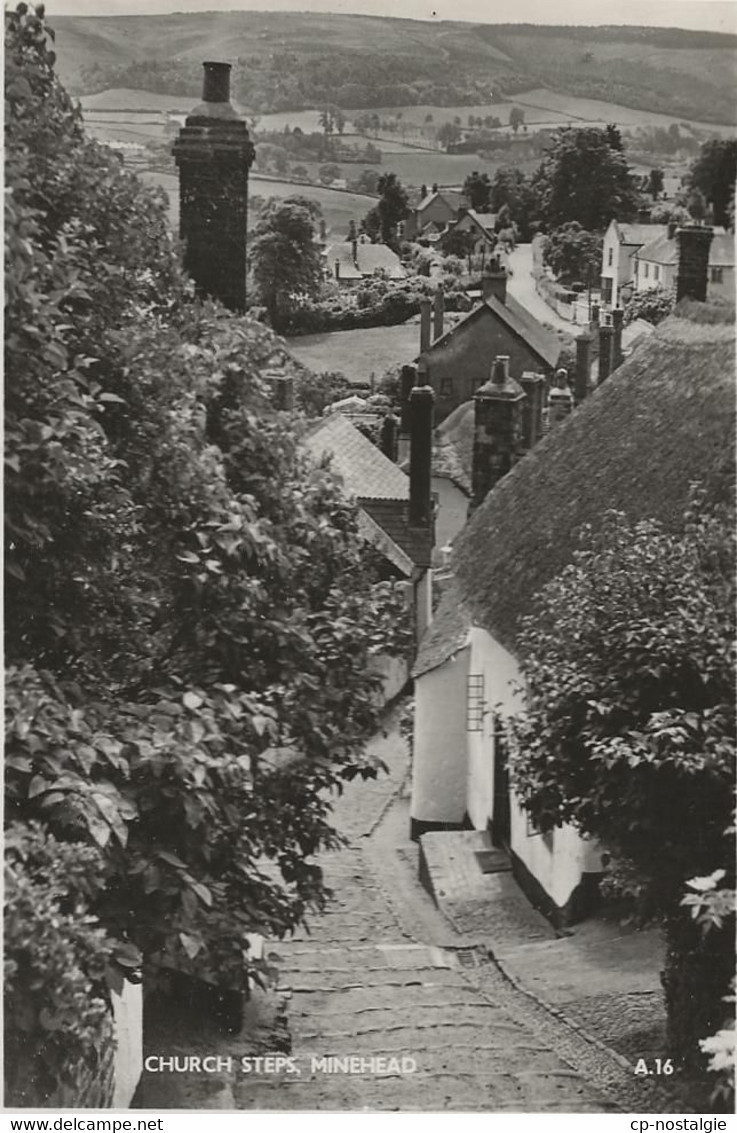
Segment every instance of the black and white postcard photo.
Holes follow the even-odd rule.
[[[737,1],[711,0],[5,0],[4,957],[3,1132],[201,1133],[243,1133],[245,1122],[403,1121],[492,1120],[494,1133],[592,1133],[735,1133],[735,749],[736,745],[735,184],[737,177]]]

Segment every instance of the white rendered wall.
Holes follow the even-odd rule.
[[[415,821],[460,824],[463,820],[466,807],[466,697],[469,649],[465,647],[438,668],[419,676],[415,682],[415,692],[411,816]]]
[[[114,1090],[112,1108],[119,1109],[128,1108],[132,1100],[143,1069],[143,1006],[142,985],[125,981],[120,996],[113,990],[111,994],[113,1011],[113,1028],[116,1044],[114,1059]]]
[[[522,675],[516,658],[484,630],[474,626],[470,634],[471,652],[469,673],[484,673],[488,712],[483,733],[469,733],[467,811],[475,829],[485,829],[493,814],[493,711],[503,717],[523,710],[523,696],[517,689],[522,686]],[[548,839],[534,832],[528,823],[527,816],[516,801],[512,792],[511,819],[511,849],[559,907],[564,906],[579,883],[583,872],[597,872],[601,867],[601,851],[596,843],[584,840],[571,825],[558,829]]]
[[[483,731],[468,733],[469,748],[467,794],[467,811],[475,829],[485,829],[493,811],[493,760],[494,756],[493,717],[495,712],[503,716],[522,709],[522,701],[515,692],[513,683],[522,681],[517,660],[483,629],[475,627],[470,631],[471,657],[469,674],[483,674],[486,706]]]

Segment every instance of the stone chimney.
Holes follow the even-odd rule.
[[[432,442],[434,393],[430,386],[423,385],[413,387],[410,397],[411,443],[410,451],[409,488],[409,526],[427,528],[431,526],[433,521],[433,513],[431,485]]]
[[[433,311],[433,340],[436,340],[442,336],[444,331],[444,293],[439,287],[434,296]]]
[[[622,308],[618,307],[612,310],[613,339],[612,354],[612,368],[616,369],[622,364],[624,357],[622,350],[622,341],[624,312]]]
[[[396,463],[398,458],[398,432],[399,422],[393,413],[388,413],[383,419],[380,432],[380,449],[392,462]]]
[[[542,435],[543,408],[546,380],[543,374],[528,371],[523,373],[520,379],[520,384],[525,394],[525,400],[522,406],[522,443],[525,450],[531,450]]]
[[[678,221],[670,220],[667,225],[667,236],[669,240],[675,240],[676,234],[678,227]]]
[[[499,265],[498,261],[492,261],[481,279],[482,295],[482,301],[485,302],[494,295],[502,304],[506,304],[506,296],[507,274],[506,270]]]
[[[584,331],[576,340],[575,398],[576,404],[581,404],[588,394],[590,383],[593,337],[588,331]]]
[[[678,228],[676,234],[678,249],[678,264],[676,284],[676,302],[688,297],[705,303],[707,295],[709,254],[713,233],[713,227],[698,225],[687,225]]]
[[[423,296],[420,300],[420,354],[424,354],[429,348],[431,344],[431,313],[432,307],[431,300],[427,297]]]
[[[553,386],[549,392],[548,401],[548,418],[549,428],[553,428],[572,413],[573,405],[573,397],[568,382],[568,374],[566,368],[560,368],[556,373]]]
[[[606,322],[599,327],[599,361],[598,384],[599,386],[608,378],[612,371],[613,351],[613,338],[614,330],[610,320],[610,316],[606,316]]]
[[[400,424],[400,431],[404,434],[409,434],[410,430],[410,413],[409,408],[411,391],[416,383],[417,371],[414,365],[408,364],[401,367],[399,386]]]
[[[475,420],[472,477],[472,496],[469,508],[469,513],[479,506],[492,488],[513,466],[521,456],[523,406],[525,395],[523,388],[509,374],[509,357],[498,355],[494,362],[490,379],[475,392]]]
[[[172,148],[179,175],[180,211],[180,235],[184,243],[184,268],[193,278],[197,294],[218,299],[231,310],[241,313],[246,307],[246,248],[248,176],[254,157],[254,150],[246,126],[230,103],[230,63],[204,62],[203,100],[186,119]]]

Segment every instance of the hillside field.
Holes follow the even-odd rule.
[[[375,203],[375,198],[365,195],[334,190],[321,186],[297,185],[291,182],[267,179],[253,174],[249,176],[249,191],[251,196],[284,198],[296,195],[302,195],[319,204],[329,230],[340,237],[346,234],[351,219],[360,220]],[[177,175],[146,170],[139,174],[146,184],[162,188],[167,193],[169,219],[174,230],[178,232],[179,220],[179,195]]]
[[[469,111],[472,103],[517,101],[518,96],[544,88],[559,94],[689,120],[736,125],[737,107],[734,97],[737,36],[675,29],[481,24],[339,14],[241,11],[134,16],[56,16],[58,66],[63,81],[77,92],[125,86],[196,98],[201,86],[201,60],[216,59],[240,64],[233,76],[233,94],[258,113],[297,113],[333,100],[347,110],[377,106],[432,104]]]

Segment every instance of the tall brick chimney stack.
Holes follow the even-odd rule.
[[[528,451],[533,448],[542,435],[543,408],[546,380],[543,374],[529,371],[524,371],[520,379],[520,384],[525,394],[525,400],[522,406],[522,441],[524,449]]]
[[[507,272],[497,259],[493,259],[481,279],[482,301],[485,302],[493,296],[497,297],[502,304],[506,303]]]
[[[433,416],[434,393],[431,387],[426,385],[413,386],[410,396],[411,443],[410,449],[409,488],[409,526],[414,527],[429,528],[433,521],[431,482]]]
[[[574,383],[574,392],[576,404],[580,404],[588,395],[590,382],[593,336],[587,331],[585,331],[576,338],[576,363]]]
[[[410,430],[411,426],[410,413],[410,397],[417,378],[417,371],[414,365],[408,364],[401,367],[399,396],[400,410],[399,432],[397,444],[397,460],[401,465],[408,459],[410,448]]]
[[[622,364],[624,357],[622,350],[622,343],[624,312],[622,308],[618,307],[613,309],[611,314],[613,329],[612,362],[612,369],[616,369]]]
[[[433,309],[433,340],[436,340],[442,336],[444,332],[444,314],[445,310],[444,301],[444,293],[439,287],[434,296]]]
[[[432,305],[431,300],[427,297],[421,297],[420,302],[420,354],[425,353],[429,348],[431,344],[431,333]]]
[[[610,316],[606,315],[606,321],[599,327],[599,362],[598,385],[601,385],[610,375],[612,371],[613,349],[613,342],[614,328],[611,323]]]
[[[180,235],[185,245],[184,266],[192,277],[198,294],[218,299],[231,310],[241,313],[246,307],[246,246],[248,174],[254,158],[254,150],[246,126],[230,103],[230,63],[204,62],[203,100],[187,118],[172,148],[179,173],[180,210]]]
[[[678,264],[676,284],[676,302],[688,297],[705,303],[707,296],[709,251],[714,232],[712,226],[688,225],[677,229],[676,238],[678,249]]]
[[[510,470],[520,457],[522,445],[522,417],[525,394],[522,386],[509,375],[509,356],[497,356],[492,367],[491,378],[475,392],[475,421],[472,478],[472,496],[469,508],[469,513],[479,506],[490,490]]]

